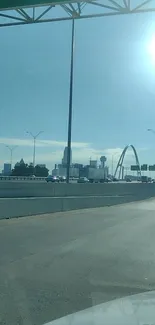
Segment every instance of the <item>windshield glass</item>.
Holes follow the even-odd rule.
[[[70,315],[73,316],[62,321],[76,325],[76,317],[83,325],[95,320],[97,316],[89,317],[94,306],[94,316],[102,311],[102,324],[120,324],[120,315],[130,324],[136,320],[140,323],[153,324],[153,320],[145,317],[138,305],[141,300],[148,309],[154,304],[155,260],[154,218],[155,208],[155,122],[155,1],[127,0],[65,1],[9,0],[0,2],[1,59],[0,64],[1,114],[0,125],[0,311],[0,324],[44,325]],[[146,314],[154,316],[154,310]],[[151,297],[146,294],[151,291]]]

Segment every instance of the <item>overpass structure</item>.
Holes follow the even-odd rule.
[[[86,1],[78,0],[14,0],[0,0],[0,27],[18,25],[32,24],[36,23],[51,22],[63,20],[79,19],[83,19],[95,17],[117,16],[127,14],[131,14],[149,12],[155,12],[155,0],[91,0],[84,0]]]

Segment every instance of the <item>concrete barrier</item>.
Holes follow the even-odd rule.
[[[101,207],[103,206],[112,205],[155,197],[155,184],[145,184],[139,183],[119,184],[45,184],[34,184],[24,183],[5,183],[2,188],[0,185],[0,219],[40,214],[72,210],[77,209]]]
[[[130,196],[124,196],[126,197],[120,196],[121,197],[116,196],[110,197],[99,196],[93,197],[88,196],[82,197],[69,197],[37,198],[28,198],[0,199],[0,219],[19,217],[35,215],[42,214],[58,212],[65,211],[80,209],[89,208],[101,207],[109,205],[114,205],[132,201],[135,199]]]
[[[120,187],[120,186],[109,184],[102,187],[99,186],[99,190],[95,185],[94,189],[92,186],[92,191],[97,191],[97,195],[90,195],[91,191],[89,187],[85,187],[88,191],[88,195],[78,195],[74,196],[44,197],[22,198],[0,198],[0,219],[7,218],[19,217],[32,215],[49,213],[65,211],[88,208],[108,206],[140,200],[147,199],[155,196],[155,188],[154,184],[132,184],[132,186],[128,185]],[[99,194],[102,189],[105,193],[101,195]],[[113,196],[112,192],[116,192]],[[109,195],[107,193],[111,194]]]
[[[119,183],[97,184],[59,184],[43,183],[11,182],[0,182],[0,198],[11,198],[34,197],[57,197],[80,196],[96,196],[109,195],[111,196],[116,195],[131,196],[129,195],[135,196],[139,196],[143,198],[150,196],[155,196],[155,184],[151,183],[141,184],[143,183]]]

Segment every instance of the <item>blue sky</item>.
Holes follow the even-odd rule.
[[[141,163],[155,163],[155,135],[147,132],[147,128],[155,128],[155,51],[153,56],[149,50],[152,40],[155,36],[155,14],[141,14],[137,15],[128,15],[104,18],[98,18],[76,21],[75,28],[74,88],[73,99],[73,130],[72,135],[73,147],[73,161],[87,163],[90,157],[94,159],[106,154],[110,166],[113,153],[116,161],[122,150],[127,144],[132,143],[137,149]],[[41,130],[45,132],[39,136],[37,144],[36,163],[46,163],[51,170],[55,162],[59,164],[67,138],[67,123],[69,87],[70,50],[71,30],[71,21],[3,28],[0,29],[1,37],[0,83],[1,93],[0,148],[0,169],[4,162],[9,161],[9,152],[5,145],[18,145],[13,157],[14,162],[22,157],[28,162],[32,161],[32,140],[26,131],[30,131],[36,134]],[[134,163],[133,154],[129,151],[126,160],[126,164]]]

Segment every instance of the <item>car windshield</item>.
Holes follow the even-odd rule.
[[[0,127],[0,325],[70,325],[87,324],[124,325],[155,324],[155,302],[154,298],[155,278],[155,75],[155,0],[46,0],[0,0],[0,11],[1,56],[0,65],[0,106],[1,110]]]

